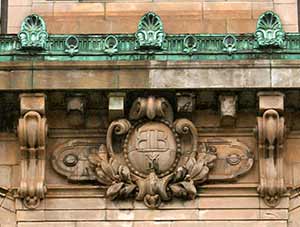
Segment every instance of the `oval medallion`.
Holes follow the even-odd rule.
[[[159,176],[163,176],[167,174],[171,171],[176,167],[177,159],[177,145],[176,140],[177,134],[173,132],[171,128],[167,125],[163,123],[159,122],[153,122],[151,121],[144,124],[138,126],[132,129],[127,138],[127,144],[125,144],[125,155],[128,166],[132,169],[135,174],[145,177],[151,172],[155,172]]]

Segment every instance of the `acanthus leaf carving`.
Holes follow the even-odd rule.
[[[166,35],[163,29],[163,24],[159,16],[152,12],[148,12],[141,18],[139,23],[138,26],[138,30],[136,34],[137,44],[138,44],[138,48],[143,49],[161,49]]]
[[[21,49],[28,50],[43,50],[47,49],[48,37],[49,36],[46,29],[46,25],[42,17],[39,16],[35,14],[34,14],[27,16],[22,23],[21,27],[21,31],[18,33],[18,37],[20,41],[21,47]]]
[[[278,15],[271,11],[266,11],[268,12],[263,13],[258,19],[255,35],[255,37],[259,47],[277,47],[284,48],[285,33],[282,26],[281,21]]]
[[[209,180],[209,174],[212,172],[216,162],[218,154],[215,147],[206,142],[198,144],[198,133],[194,124],[189,120],[184,118],[174,119],[174,115],[172,107],[166,98],[150,96],[142,98],[137,98],[133,103],[129,112],[128,120],[123,118],[112,121],[107,130],[106,145],[102,144],[98,151],[88,151],[87,147],[77,155],[84,153],[85,158],[77,158],[84,160],[84,168],[88,174],[86,179],[82,177],[82,170],[79,171],[74,165],[72,174],[76,173],[80,175],[79,180],[87,180],[89,175],[91,180],[97,181],[102,187],[106,188],[106,196],[112,200],[129,198],[133,198],[138,201],[143,201],[146,206],[150,208],[158,208],[162,202],[167,202],[171,200],[175,197],[183,199],[194,199],[197,195],[197,187]],[[54,168],[65,165],[61,160],[68,154],[62,151],[54,151],[54,155],[61,158],[55,158],[52,163]]]

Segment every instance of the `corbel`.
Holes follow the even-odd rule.
[[[77,127],[81,126],[85,123],[86,105],[87,100],[85,95],[79,93],[77,94],[73,94],[72,96],[68,96],[67,99],[67,118],[69,125],[71,125],[73,127]]]
[[[220,96],[219,94],[220,113],[221,117],[220,124],[222,127],[234,127],[235,125],[236,120],[237,104],[238,97],[236,95],[226,94],[221,94]]]
[[[258,188],[258,191],[266,204],[270,207],[276,207],[280,201],[281,196],[285,193],[286,187],[284,182],[283,163],[284,146],[285,128],[284,117],[282,116],[284,109],[284,94],[277,92],[258,92],[259,104],[259,110],[260,116],[257,117],[257,126],[258,146],[259,160],[260,180],[260,184]]]
[[[181,93],[176,93],[177,105],[177,112],[180,113],[190,113],[194,111],[195,107],[195,95],[193,93],[187,92],[179,92]]]
[[[126,93],[120,92],[112,92],[108,94],[108,98],[109,102],[108,109],[109,110],[108,114],[109,120],[110,122],[116,119],[124,117],[124,113],[125,101]]]
[[[33,209],[39,206],[40,202],[45,196],[46,191],[47,191],[45,183],[45,169],[46,147],[47,126],[45,114],[45,105],[46,97],[44,94],[37,93],[33,94],[20,94],[20,109],[21,115],[18,126],[18,136],[20,145],[21,159],[21,179],[20,186],[18,191],[19,195],[23,200],[24,205],[29,209]]]

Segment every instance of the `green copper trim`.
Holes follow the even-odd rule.
[[[278,15],[271,11],[267,11],[259,17],[255,34],[255,37],[260,47],[277,47],[284,48],[284,43],[285,33],[283,30],[282,26],[281,21]]]
[[[41,16],[34,14],[31,15],[26,17],[23,22],[21,26],[21,30],[18,34],[18,36],[20,43],[20,49],[33,50],[43,50],[47,48],[48,36],[45,23]]]
[[[66,34],[60,35],[48,35],[45,23],[43,19],[37,15],[33,14],[25,18],[22,24],[20,33],[17,35],[0,35],[0,62],[11,61],[25,61],[32,60],[55,61],[105,61],[110,60],[114,61],[123,60],[129,61],[142,60],[174,60],[178,61],[201,60],[233,60],[256,59],[300,59],[300,33],[285,33],[282,28],[281,22],[279,16],[269,10],[259,17],[257,24],[257,28],[254,33],[238,34],[166,34],[163,28],[163,24],[159,16],[152,12],[145,14],[141,19],[138,25],[137,32],[133,34],[128,34],[70,35]]]
[[[138,30],[136,34],[137,44],[137,49],[161,49],[166,35],[163,30],[163,24],[159,16],[152,12],[147,12],[141,19],[138,25]]]
[[[79,46],[79,41],[77,37],[73,35],[71,35],[67,37],[65,41],[65,52],[69,54],[71,56],[73,56],[79,52],[78,48]]]

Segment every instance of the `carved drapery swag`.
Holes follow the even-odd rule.
[[[197,194],[197,186],[208,180],[213,167],[216,162],[226,167],[225,174],[218,170],[210,179],[217,180],[231,180],[249,171],[253,163],[253,159],[248,147],[236,141],[208,141],[198,144],[197,129],[191,121],[185,118],[175,119],[172,106],[165,98],[151,96],[146,98],[137,98],[132,105],[127,119],[124,118],[112,121],[107,131],[106,144],[98,145],[88,141],[78,141],[74,140],[60,146],[53,152],[52,165],[57,172],[65,176],[72,181],[96,181],[106,188],[106,196],[111,199],[125,199],[130,197],[143,202],[150,208],[156,208],[160,206],[161,202],[170,200],[174,197],[185,199],[194,199]],[[223,149],[222,160],[217,160],[217,149],[220,145]],[[227,164],[223,165],[224,159]]]
[[[46,190],[45,179],[45,168],[46,146],[47,125],[45,115],[45,96],[42,94],[24,94],[20,96],[21,102],[21,112],[22,116],[19,120],[18,129],[18,134],[20,146],[21,158],[21,180],[18,192],[20,197],[23,198],[23,202],[26,207],[31,209],[36,208],[39,204],[41,199],[45,197]]]

